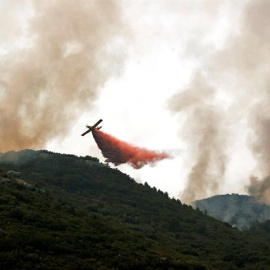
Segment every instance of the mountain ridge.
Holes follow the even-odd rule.
[[[0,155],[0,169],[4,172],[13,170],[21,173],[20,178],[35,187],[43,189],[47,192],[36,196],[49,196],[54,200],[59,200],[63,205],[67,204],[77,212],[82,212],[90,216],[94,215],[99,219],[106,220],[119,230],[117,232],[125,231],[141,240],[142,246],[136,251],[140,253],[141,263],[143,263],[143,253],[150,258],[152,253],[156,254],[152,264],[147,259],[149,269],[205,269],[254,269],[255,264],[258,269],[267,269],[270,258],[270,244],[264,241],[263,237],[255,237],[252,233],[239,231],[230,227],[228,223],[223,223],[177,200],[169,198],[168,194],[151,187],[146,183],[144,185],[136,183],[134,179],[116,169],[110,169],[107,164],[102,164],[95,158],[89,156],[83,157],[54,153],[44,150],[37,151],[29,150],[20,151]],[[124,263],[127,269],[132,269],[132,264],[127,267],[126,261],[119,258],[113,258],[120,263]],[[124,251],[130,243],[128,239],[123,246]],[[110,261],[104,269],[113,269]],[[166,264],[159,260],[165,257]],[[96,263],[94,269],[100,269]],[[86,247],[92,242],[85,242]],[[67,219],[72,223],[70,215]],[[78,243],[74,240],[74,248]],[[106,251],[109,255],[111,247]],[[117,244],[121,251],[121,245]],[[117,269],[121,269],[118,263]],[[15,159],[13,163],[11,156]],[[109,237],[113,242],[113,237]]]
[[[202,211],[207,211],[207,214],[217,219],[228,223],[234,227],[236,227],[242,230],[251,228],[251,227],[256,225],[257,222],[261,223],[266,221],[270,219],[270,206],[268,205],[257,202],[256,198],[248,195],[232,194],[227,194],[223,195],[218,195],[214,196],[204,199],[193,202],[194,208],[198,208]]]

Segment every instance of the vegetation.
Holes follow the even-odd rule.
[[[0,155],[0,185],[1,217],[0,243],[1,247],[0,260],[0,269],[33,269],[33,265],[38,269],[225,269],[269,269],[270,259],[270,243],[264,239],[264,234],[258,235],[250,231],[240,231],[203,213],[174,199],[170,199],[167,194],[150,187],[147,183],[144,185],[138,184],[128,176],[116,169],[112,169],[91,157],[79,157],[42,151],[25,150],[18,153],[14,152]],[[19,180],[14,175],[13,179],[6,178],[6,173],[10,170],[20,173]]]
[[[194,202],[194,207],[207,212],[211,216],[222,221],[227,222],[231,225],[238,228],[242,230],[247,229],[254,225],[258,222],[263,222],[270,219],[270,206],[268,205],[258,203],[254,197],[245,195],[234,194],[228,195],[219,195],[211,197],[206,199],[200,200]]]
[[[174,269],[206,269],[197,265],[184,262],[180,256],[171,257],[168,250],[160,250],[156,248],[154,242],[146,239],[139,234],[133,233],[124,228],[94,214],[83,211],[46,194],[41,194],[11,181],[1,186],[1,217],[0,246],[1,250],[0,257],[1,269],[166,269],[170,267]]]

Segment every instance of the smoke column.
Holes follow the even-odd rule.
[[[203,198],[218,192],[219,183],[222,182],[225,170],[226,158],[225,150],[226,132],[224,128],[223,116],[224,116],[221,110],[211,105],[216,90],[207,82],[207,78],[198,72],[193,78],[188,88],[176,95],[171,103],[171,109],[179,113],[185,113],[186,117],[183,127],[182,135],[184,135],[186,140],[189,144],[192,157],[195,162],[188,176],[188,182],[181,198],[185,203],[190,203],[196,199]]]
[[[266,0],[259,0],[257,1],[251,1],[247,8],[244,19],[245,25],[241,39],[238,43],[236,49],[238,49],[238,56],[236,59],[237,67],[240,71],[249,75],[245,82],[246,89],[244,90],[249,92],[250,106],[248,121],[251,130],[249,134],[248,143],[253,155],[257,162],[258,172],[258,176],[250,176],[250,185],[246,188],[250,195],[255,196],[259,202],[270,204],[270,113],[269,109],[270,99],[270,79],[269,81],[270,68],[269,64],[270,58],[269,50],[270,36],[269,32],[264,27],[270,23],[269,11],[270,13],[270,2]],[[246,46],[247,42],[250,45]]]
[[[14,35],[23,37],[25,42],[15,45],[17,38],[12,39],[10,46],[12,50],[0,56],[0,70],[1,74],[0,85],[0,151],[15,150],[26,148],[42,148],[52,138],[66,134],[74,119],[91,108],[98,94],[98,90],[106,81],[111,76],[118,73],[123,59],[122,46],[125,42],[123,37],[124,29],[121,19],[120,9],[118,5],[120,1],[109,0],[105,1],[93,0],[89,1],[79,0],[75,2],[71,0],[51,0],[49,1],[24,1],[24,4],[11,1],[6,1],[5,7],[11,16],[6,16],[1,28],[0,35],[5,32],[12,33],[11,29],[20,28],[20,19],[16,20],[20,15],[19,10],[31,10],[31,14],[27,20],[27,24],[21,27],[21,32],[17,31]]]
[[[99,130],[95,129],[92,133],[95,140],[103,155],[106,159],[106,162],[110,162],[117,166],[118,165],[125,163],[132,165],[136,169],[141,169],[144,165],[148,164],[153,165],[157,162],[164,159],[170,157],[165,153],[158,153],[145,149],[136,147],[132,145],[117,139],[110,135]]]
[[[187,202],[207,196],[211,196],[217,193],[223,185],[230,162],[228,154],[236,144],[245,140],[258,167],[253,169],[258,177],[250,177],[250,183],[247,189],[250,195],[257,197],[260,202],[270,203],[270,113],[269,109],[270,99],[270,70],[269,66],[270,58],[269,50],[270,36],[266,26],[270,24],[270,0],[259,0],[255,1],[241,1],[241,14],[237,16],[230,33],[219,48],[203,46],[203,41],[198,34],[185,50],[200,62],[199,63],[187,87],[180,89],[176,95],[171,99],[169,105],[172,111],[179,116],[180,121],[185,124],[179,129],[179,134],[187,144],[192,162],[185,190],[179,197]],[[210,2],[218,4],[216,14],[222,16],[225,1]],[[230,5],[227,0],[228,6],[232,12],[232,19],[237,6]],[[223,98],[224,94],[229,99]],[[240,154],[238,161],[242,159]]]

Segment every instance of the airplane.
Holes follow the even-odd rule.
[[[80,135],[83,136],[87,134],[95,129],[99,129],[97,130],[101,129],[101,126],[98,127],[98,125],[104,120],[101,119],[92,126],[87,125],[85,126],[89,129],[87,131]]]

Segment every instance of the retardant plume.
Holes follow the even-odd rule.
[[[18,14],[19,10],[30,10],[28,18],[23,25],[20,33],[16,32],[19,37],[11,40],[15,43],[10,45],[11,49],[2,55],[0,59],[0,70],[1,74],[0,85],[0,151],[15,150],[26,148],[36,148],[44,147],[47,142],[54,137],[66,134],[75,118],[91,108],[98,94],[98,90],[110,76],[118,73],[123,59],[121,46],[124,42],[123,27],[118,0],[101,1],[97,0],[86,1],[80,0],[75,2],[71,0],[53,0],[49,1],[26,1],[17,8],[15,3],[8,1],[6,6],[10,9],[10,13]],[[11,20],[4,23],[1,27],[13,28],[9,25],[14,23],[18,29],[22,23]]]
[[[122,141],[102,131],[95,129],[92,133],[95,140],[103,155],[106,159],[106,162],[110,162],[117,166],[118,165],[125,163],[132,165],[136,169],[141,169],[144,165],[148,164],[153,165],[157,162],[164,159],[169,158],[169,155],[165,153],[159,153],[145,149],[134,146],[128,143]]]

